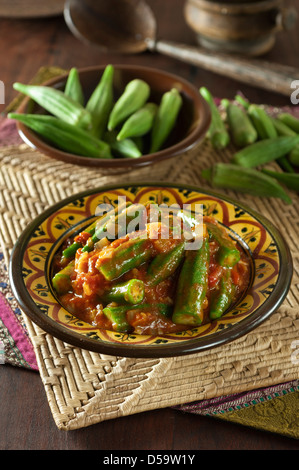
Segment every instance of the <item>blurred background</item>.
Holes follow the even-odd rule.
[[[53,66],[68,69],[73,66],[82,67],[110,62],[146,65],[157,67],[180,75],[198,86],[202,84],[208,85],[213,93],[219,96],[219,77],[221,77],[221,88],[226,90],[226,97],[231,98],[239,88],[252,100],[260,101],[262,91],[242,82],[235,78],[227,77],[225,72],[219,68],[219,73],[211,72],[202,67],[194,66],[156,52],[146,51],[126,54],[105,52],[94,44],[86,43],[75,36],[67,24],[63,13],[66,2],[62,0],[41,1],[37,0],[0,0],[0,45],[1,55],[0,78],[5,84],[5,98],[7,103],[15,96],[11,83],[17,80],[30,81],[40,67]],[[299,68],[299,55],[295,52],[298,45],[298,0],[267,0],[261,1],[241,0],[230,0],[230,2],[203,0],[147,0],[147,4],[153,12],[156,22],[156,38],[202,48],[212,56],[222,52],[232,54],[244,59],[263,61]],[[280,105],[286,103],[286,97],[276,93],[263,91],[263,100],[269,99],[274,104]],[[121,27],[127,28],[130,22],[119,13],[118,20]],[[99,3],[94,0],[85,0],[88,8],[97,8]],[[111,1],[105,3],[111,8]]]

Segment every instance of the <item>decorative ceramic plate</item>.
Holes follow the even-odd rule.
[[[202,190],[195,187],[152,183],[136,183],[124,186],[108,186],[80,193],[64,200],[47,210],[31,223],[18,240],[13,250],[10,267],[10,278],[14,293],[23,311],[35,323],[45,331],[69,344],[100,353],[128,357],[167,357],[193,353],[224,344],[250,332],[270,316],[279,306],[288,292],[292,275],[292,261],[289,249],[280,233],[268,220],[241,204],[218,194]],[[51,285],[51,267],[54,256],[67,238],[81,231],[94,218],[98,204],[109,203],[115,207],[119,197],[125,197],[133,203],[163,203],[168,205],[201,204],[203,215],[211,215],[228,229],[232,237],[238,241],[251,259],[251,280],[248,288],[241,298],[219,320],[187,330],[162,336],[121,333],[96,328],[73,316],[58,301]]]

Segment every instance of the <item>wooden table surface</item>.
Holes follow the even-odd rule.
[[[156,450],[166,451],[175,450],[212,450],[216,449],[283,450],[299,448],[297,441],[283,436],[261,431],[212,418],[186,414],[170,408],[151,411],[104,422],[85,428],[69,432],[59,431],[54,423],[47,401],[44,389],[38,373],[5,365],[0,367],[0,450],[107,450],[111,451]],[[215,96],[231,98],[241,89],[251,101],[276,105],[290,105],[290,98],[249,86],[222,76],[155,53],[147,52],[138,55],[120,56],[113,56],[99,52],[96,47],[83,44],[72,35],[65,24],[63,17],[27,20],[0,19],[0,79],[5,83],[5,95],[6,105],[16,95],[11,86],[14,81],[28,82],[41,66],[55,65],[63,68],[78,67],[110,63],[126,63],[153,66],[175,73],[194,83],[198,87],[206,84]],[[196,44],[195,34],[185,24],[182,13],[184,0],[149,0],[158,22],[159,37],[192,45]],[[277,37],[277,43],[264,59],[292,66],[299,66],[299,25],[291,31],[280,33]]]

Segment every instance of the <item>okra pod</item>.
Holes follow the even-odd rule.
[[[180,93],[176,88],[173,88],[169,91],[164,93],[162,97],[154,120],[151,136],[150,153],[158,152],[163,145],[166,141],[174,127],[181,108],[183,103],[182,97]]]
[[[232,103],[228,103],[226,107],[228,124],[229,128],[231,132],[233,143],[238,147],[244,147],[251,144],[256,141],[258,136],[257,132],[249,118],[245,110],[244,110],[239,106]]]
[[[247,168],[253,168],[277,159],[286,155],[299,143],[299,135],[295,136],[281,136],[256,142],[237,152],[233,157],[232,162]]]
[[[299,119],[292,115],[288,113],[280,113],[282,114],[278,115],[278,119],[298,134],[299,132]]]
[[[79,75],[77,68],[73,67],[70,71],[67,79],[64,91],[64,94],[80,104],[82,106],[84,106],[84,95]]]
[[[123,93],[118,99],[114,105],[109,116],[108,123],[108,130],[114,129],[127,118],[136,111],[144,105],[148,99],[150,94],[150,88],[148,84],[144,81],[140,79],[134,79],[127,84]]]
[[[180,243],[171,250],[165,253],[161,253],[156,256],[150,264],[147,273],[147,278],[146,282],[150,287],[155,286],[175,273],[182,261],[184,256],[185,248],[184,243]]]
[[[274,122],[273,118],[270,117],[264,109],[257,105],[250,105],[248,108],[248,114],[252,120],[260,138],[263,139],[267,139],[276,138],[279,134]],[[289,172],[293,171],[292,167],[286,155],[283,155],[277,159],[277,162],[284,171],[289,171]]]
[[[105,141],[110,145],[111,149],[115,156],[129,158],[138,158],[143,155],[139,147],[133,139],[127,138],[120,141],[117,140],[117,133],[113,130],[114,131],[109,131],[104,134],[103,139]]]
[[[149,260],[152,255],[152,249],[151,245],[147,239],[134,238],[136,239],[130,239],[124,242],[116,248],[110,249],[112,250],[107,257],[99,257],[96,263],[96,267],[104,277],[107,280],[111,281],[116,279],[130,270],[138,267],[145,262]]]
[[[73,125],[63,121],[53,116],[47,115],[24,114],[10,113],[9,112],[8,117],[22,122],[56,147],[66,152],[93,158],[112,158],[110,148],[108,144],[92,136],[88,132]]]
[[[250,168],[244,168],[237,165],[222,163],[218,162],[210,169],[201,171],[204,178],[209,180],[213,187],[218,188],[229,189],[238,191],[256,196],[265,197],[274,197],[279,198],[288,204],[292,204],[292,200],[279,183],[273,178],[257,170]]]
[[[289,155],[289,159],[290,163],[294,165],[295,166],[299,166],[299,144],[297,144],[292,150]]]
[[[298,192],[299,190],[299,173],[294,173],[278,172],[270,170],[264,169],[263,168],[262,172],[267,175],[274,178],[278,181],[285,185],[288,188],[294,190]]]
[[[117,140],[120,141],[127,138],[136,137],[142,136],[146,134],[152,129],[153,123],[158,107],[155,103],[147,103],[131,115],[127,119],[122,126],[117,136]]]
[[[232,281],[231,277],[231,273],[229,269],[226,269],[221,277],[219,290],[212,295],[211,298],[209,312],[209,316],[211,320],[215,320],[221,317],[229,307],[232,303],[235,293],[235,286]]]
[[[272,120],[265,110],[261,107],[252,103],[248,108],[248,114],[253,123],[254,126],[257,132],[259,137],[262,139],[272,138],[277,137],[277,132]]]
[[[172,317],[172,321],[177,324],[181,324],[193,326],[200,325],[203,320],[203,310],[204,300],[206,296],[208,285],[208,274],[210,254],[208,237],[203,239],[202,247],[197,250],[190,250],[186,251],[185,259],[179,275],[173,314]]]
[[[103,134],[106,129],[110,113],[112,109],[113,105],[114,94],[113,87],[114,67],[110,64],[106,66],[104,71],[98,84],[92,93],[86,104],[86,109],[91,113],[93,124],[93,134],[101,138],[103,137]]]
[[[82,243],[77,241],[74,241],[73,243],[63,250],[62,254],[63,256],[63,258],[68,259],[73,257],[74,256],[75,256],[77,250],[81,247],[82,247]],[[97,220],[91,224],[83,231],[87,233],[91,236],[94,234],[98,222]]]
[[[210,107],[211,115],[211,123],[207,135],[212,145],[216,149],[222,149],[227,147],[230,141],[230,136],[227,130],[224,122],[220,114],[220,112],[216,104],[212,95],[209,90],[205,87],[201,87],[199,90],[202,97],[206,100]]]
[[[97,226],[93,234],[86,244],[82,249],[82,252],[89,252],[93,249],[95,244],[104,237],[111,241],[126,235],[128,229],[129,223],[133,221],[138,215],[140,211],[144,209],[143,206],[127,202],[125,208],[120,211],[117,215],[110,215],[105,218],[105,222],[100,224],[100,226]]]
[[[295,136],[296,134],[296,132],[295,132],[283,122],[276,118],[272,118],[272,120],[273,124],[276,129],[278,135],[281,136]]]
[[[128,281],[111,287],[108,291],[101,295],[101,299],[107,302],[115,302],[119,304],[128,303],[133,305],[138,304],[143,300],[145,291],[144,286],[144,281],[137,279],[132,279]]]
[[[132,329],[130,325],[127,320],[126,314],[129,308],[121,306],[113,307],[108,306],[103,309],[103,312],[106,317],[110,320],[112,325],[111,325],[113,330],[119,332],[127,332],[131,330]]]
[[[72,288],[72,284],[71,277],[74,272],[75,265],[74,261],[72,261],[60,271],[56,273],[52,279],[52,284],[55,291],[60,295],[67,293]]]
[[[118,306],[108,306],[103,309],[104,314],[112,323],[112,327],[114,331],[123,332],[129,332],[132,328],[127,319],[127,312],[131,311],[146,312],[156,312],[161,315],[167,318],[171,317],[172,311],[172,306],[167,304],[161,303],[155,304],[146,304],[126,306],[122,305]]]
[[[233,241],[219,226],[212,223],[206,222],[208,232],[210,238],[215,240],[218,243],[219,247],[217,254],[217,260],[220,266],[227,268],[232,268],[235,264],[239,262],[240,258],[240,252]]]
[[[46,86],[31,85],[27,85],[16,82],[12,85],[14,89],[28,96],[47,111],[63,121],[76,126],[89,130],[92,128],[92,117],[89,111],[87,110],[81,105],[68,96],[61,90]]]

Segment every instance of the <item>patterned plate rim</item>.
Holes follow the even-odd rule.
[[[293,271],[293,263],[289,247],[281,233],[268,219],[246,205],[222,194],[191,185],[173,183],[149,182],[132,182],[127,184],[120,184],[106,185],[92,189],[82,191],[66,198],[48,208],[31,222],[19,237],[12,250],[9,267],[9,274],[12,290],[22,310],[32,321],[46,332],[70,345],[95,352],[117,356],[146,358],[163,357],[171,357],[195,353],[230,342],[250,332],[258,326],[277,310],[286,296],[290,287]],[[73,331],[68,330],[46,315],[41,315],[41,311],[30,295],[24,283],[22,272],[23,260],[27,245],[34,231],[53,214],[74,201],[85,197],[118,189],[123,190],[131,187],[146,188],[173,188],[179,190],[193,191],[198,193],[216,198],[244,211],[262,225],[275,241],[278,250],[279,262],[279,270],[277,280],[273,290],[263,304],[247,317],[230,327],[203,337],[187,339],[176,343],[169,343],[157,345],[140,345],[115,343],[89,338]]]

